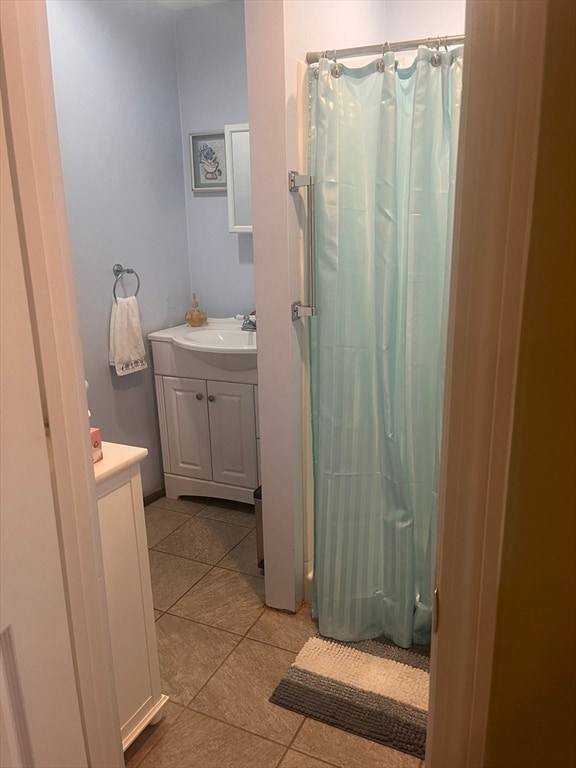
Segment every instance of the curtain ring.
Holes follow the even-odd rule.
[[[333,77],[338,78],[341,76],[343,69],[342,65],[337,62],[336,55],[336,49],[332,50],[333,58],[334,63],[331,68],[331,73]]]
[[[437,51],[436,51],[430,55],[430,64],[435,67],[436,67],[440,66],[441,62],[441,54]]]
[[[450,52],[449,51],[447,43],[447,37],[444,37],[443,40],[444,41],[443,43],[446,53]]]
[[[384,56],[385,58],[385,54],[391,50],[389,42],[385,42],[382,47],[382,57],[376,61],[376,67],[377,71],[381,73],[385,72],[385,68],[386,66]]]

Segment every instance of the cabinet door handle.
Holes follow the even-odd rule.
[[[201,393],[197,393],[196,395],[196,399],[200,401],[203,399],[203,395]]]
[[[208,401],[210,402],[214,402],[216,398],[212,395],[209,395],[208,397]]]

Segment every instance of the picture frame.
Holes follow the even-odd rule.
[[[189,138],[192,191],[215,192],[227,191],[227,178],[225,140],[224,130],[215,130],[190,133]]]

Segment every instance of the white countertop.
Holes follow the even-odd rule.
[[[103,459],[94,464],[94,474],[97,485],[112,476],[133,465],[141,462],[148,454],[148,450],[144,448],[112,443],[102,441]]]
[[[196,327],[185,324],[149,333],[147,338],[153,341],[159,341],[171,343],[174,337],[178,338],[183,337],[186,333],[197,330],[200,331],[208,328],[213,329],[218,329],[241,328],[242,320],[233,317],[225,318],[213,318],[209,317],[205,325]]]

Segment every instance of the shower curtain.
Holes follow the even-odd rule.
[[[317,316],[311,320],[310,354],[315,520],[313,608],[322,635],[346,641],[385,636],[401,647],[430,641],[447,313],[463,49],[440,53],[421,46],[411,67],[398,69],[392,51],[358,69],[322,58],[316,71],[309,69],[309,173],[315,177],[316,227]]]

